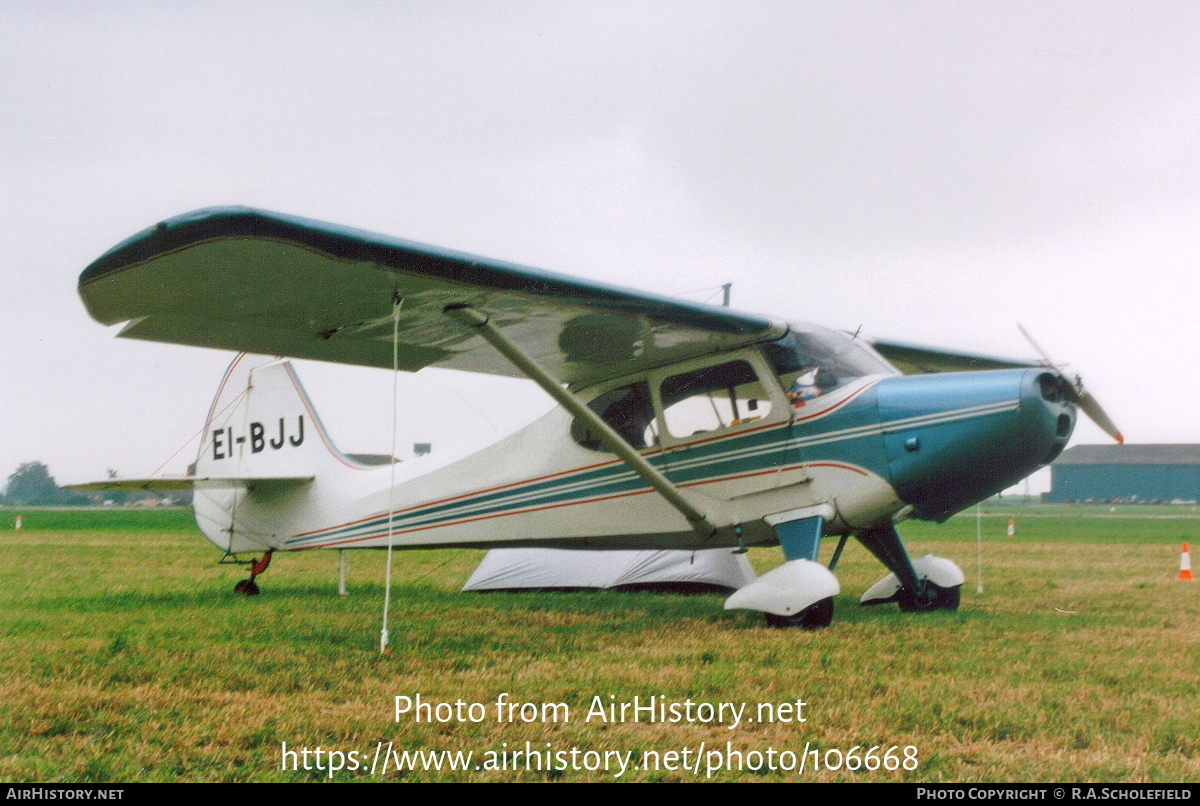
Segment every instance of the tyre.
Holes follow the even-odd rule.
[[[924,596],[918,597],[906,590],[902,589],[897,596],[897,601],[901,610],[905,612],[930,612],[936,610],[957,610],[960,604],[961,585],[947,588],[941,587],[926,579]]]
[[[832,620],[834,609],[833,599],[831,597],[820,600],[802,611],[788,616],[782,616],[770,613],[765,614],[767,623],[771,626],[778,628],[797,627],[808,630],[814,630],[828,627]]]
[[[259,588],[253,580],[249,579],[245,579],[238,582],[235,586],[235,592],[247,595],[257,595],[259,592]]]

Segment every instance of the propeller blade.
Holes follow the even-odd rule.
[[[1040,346],[1023,326],[1018,323],[1018,328],[1024,337],[1031,345],[1042,357],[1045,364],[1059,372],[1064,377],[1066,377],[1065,373],[1061,370],[1049,356],[1047,352]]]
[[[1077,375],[1073,385],[1068,384],[1074,393],[1075,403],[1096,425],[1120,444],[1124,444],[1124,439],[1122,434],[1095,398],[1084,388],[1081,377]],[[1026,339],[1043,358],[1047,366],[1055,370],[1064,378],[1069,377],[1050,358],[1046,352],[1019,323],[1018,329]]]
[[[1084,411],[1093,422],[1120,444],[1125,442],[1122,434],[1090,392],[1084,390],[1080,392],[1077,405]]]

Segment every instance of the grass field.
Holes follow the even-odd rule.
[[[1015,539],[1004,538],[1007,511],[992,505],[983,519],[984,595],[976,594],[976,520],[960,516],[943,526],[907,523],[901,529],[914,555],[929,552],[954,559],[968,575],[959,612],[903,615],[892,605],[860,609],[856,597],[885,572],[859,545],[850,543],[837,570],[842,586],[832,628],[814,633],[772,630],[751,613],[722,611],[722,595],[619,593],[458,594],[482,552],[397,553],[391,605],[392,655],[378,655],[384,554],[350,554],[350,597],[337,597],[335,552],[277,555],[256,599],[232,593],[242,569],[214,564],[218,553],[198,534],[187,511],[29,511],[20,532],[12,531],[12,512],[0,510],[0,537],[7,557],[0,579],[0,775],[7,782],[317,780],[325,771],[281,771],[281,745],[359,752],[368,768],[378,742],[409,750],[495,751],[505,748],[595,751],[676,751],[718,747],[749,751],[818,749],[823,762],[830,751],[915,746],[916,770],[813,770],[810,757],[805,773],[723,770],[715,780],[1102,781],[1200,780],[1200,735],[1196,678],[1200,653],[1200,582],[1177,582],[1181,542],[1200,543],[1200,520],[1185,508],[1162,508],[1183,518],[1161,518],[1149,510],[1017,510]],[[721,725],[583,721],[594,695],[621,701],[658,695],[672,701],[761,703],[804,700],[806,722]],[[612,780],[612,771],[390,772],[372,777],[362,769],[337,773],[334,780]],[[427,701],[487,703],[483,723],[394,721],[394,696],[419,694]],[[570,722],[499,723],[491,705],[503,691],[514,701],[567,703]],[[699,771],[630,769],[620,780],[704,779],[706,758]],[[781,561],[778,549],[750,552],[760,573]]]

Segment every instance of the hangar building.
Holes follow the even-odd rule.
[[[1200,444],[1136,444],[1132,445],[1080,445],[1067,449],[1051,466],[1051,490],[1047,498],[1054,503],[1116,500],[1140,502],[1183,502],[1194,503],[1200,500]]]

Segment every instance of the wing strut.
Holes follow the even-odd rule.
[[[707,538],[716,532],[718,527],[702,512],[695,508],[673,483],[628,444],[621,436],[548,372],[541,367],[490,323],[486,314],[468,306],[449,306],[443,311],[447,316],[474,330],[526,376],[535,382],[561,405],[586,424],[591,432],[611,451],[653,488],[672,506],[679,511],[700,535]]]

